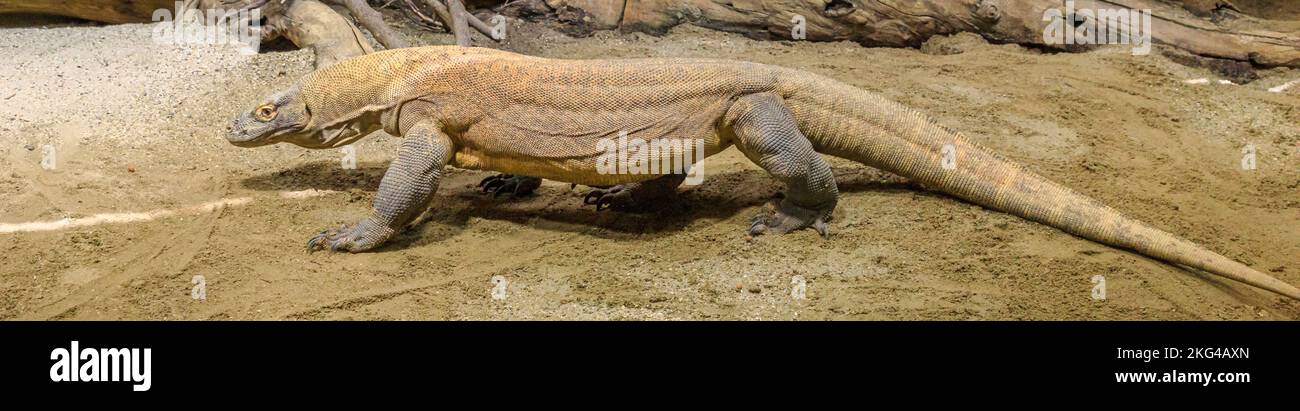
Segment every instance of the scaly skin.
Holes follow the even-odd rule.
[[[920,113],[863,90],[802,71],[752,63],[703,59],[559,60],[537,58],[488,49],[441,46],[392,50],[350,59],[312,73],[234,121],[228,139],[238,146],[259,146],[283,141],[314,149],[346,145],[380,128],[405,139],[400,152],[381,183],[373,216],[354,226],[320,233],[308,246],[355,252],[376,248],[427,207],[445,165],[612,188],[594,194],[624,202],[675,186],[681,178],[644,174],[605,174],[596,166],[603,152],[598,141],[617,138],[624,131],[629,139],[703,139],[706,157],[733,145],[787,186],[784,198],[754,219],[750,234],[781,233],[811,227],[824,235],[839,194],[829,166],[818,153],[850,159],[906,177],[921,184],[980,205],[1014,214],[1079,236],[1175,264],[1200,269],[1300,300],[1299,289],[1185,240],[1129,218],[1104,205],[1035,174],[941,126]],[[954,161],[942,166],[946,146]],[[516,178],[514,182],[531,184],[532,180]]]

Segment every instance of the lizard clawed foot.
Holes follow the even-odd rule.
[[[584,196],[583,202],[587,205],[595,205],[598,212],[604,209],[620,208],[630,204],[631,192],[625,185],[616,185],[608,188],[594,188]]]
[[[391,234],[390,230],[375,229],[370,222],[367,220],[353,226],[343,225],[336,229],[324,230],[312,237],[307,243],[307,253],[327,249],[332,252],[359,252],[371,249],[386,240]]]
[[[829,238],[829,222],[831,218],[831,209],[821,210],[802,207],[794,204],[787,199],[778,199],[768,204],[765,209],[753,218],[751,226],[748,232],[752,237],[768,233],[781,234],[805,228],[813,228],[824,238]]]
[[[518,176],[507,174],[499,174],[483,179],[478,185],[484,193],[491,193],[494,198],[506,194],[510,194],[514,197],[522,197],[530,194],[541,185],[541,179],[533,177],[523,176]]]

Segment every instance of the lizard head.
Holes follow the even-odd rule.
[[[381,128],[379,111],[364,110],[340,116],[325,115],[323,119],[313,117],[309,96],[304,95],[299,84],[273,94],[251,110],[238,115],[228,128],[227,138],[232,144],[242,147],[254,147],[285,142],[308,148],[332,148],[349,144]],[[329,121],[330,116],[341,119]]]
[[[309,143],[313,140],[312,132],[308,129],[311,117],[310,110],[300,97],[297,86],[274,93],[251,110],[238,115],[228,128],[227,138],[232,144],[242,147],[256,147],[280,142]]]

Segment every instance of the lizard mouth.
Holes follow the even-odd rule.
[[[301,131],[301,127],[290,127],[256,133],[251,133],[246,129],[233,124],[227,127],[226,139],[233,145],[240,147],[255,147],[273,144],[280,141],[280,137]]]
[[[255,147],[272,144],[275,141],[267,136],[255,135],[247,135],[233,134],[234,133],[227,135],[227,140],[233,145],[240,147]]]
[[[271,144],[272,142],[267,139],[260,138],[260,136],[245,137],[245,136],[228,135],[227,138],[231,144],[240,147],[254,147]]]

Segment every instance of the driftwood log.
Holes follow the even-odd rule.
[[[137,23],[152,22],[156,10],[170,10],[169,16],[181,15],[177,5],[186,10],[245,10],[258,9],[264,18],[262,41],[268,41],[283,37],[302,48],[312,49],[316,54],[316,66],[321,67],[346,58],[373,52],[374,48],[358,26],[370,34],[380,46],[391,49],[410,46],[409,42],[389,27],[382,14],[365,0],[184,0],[180,2],[173,0],[0,0],[0,13],[17,13],[55,15],[109,23]],[[479,30],[491,38],[501,40],[501,32],[494,33],[491,27],[468,12],[462,0],[406,0],[406,4],[419,15],[425,15],[420,8],[432,7],[441,21],[429,20],[449,28],[455,36],[457,45],[471,46],[470,29]],[[348,19],[340,10],[353,18]]]
[[[808,40],[836,41],[848,40],[871,46],[896,46],[917,47],[931,37],[962,32],[974,32],[991,41],[1070,51],[1081,49],[1044,40],[1044,14],[1049,9],[1065,10],[1065,0],[952,0],[930,1],[878,0],[617,0],[565,0],[566,5],[600,10],[616,8],[618,2],[625,5],[616,24],[625,30],[660,32],[679,24],[692,24],[715,29],[741,33],[758,38],[789,39],[795,16],[803,16]],[[1243,62],[1264,67],[1277,66],[1300,67],[1300,22],[1266,20],[1244,14],[1227,0],[1074,0],[1075,9],[1151,9],[1153,14],[1150,28],[1154,42],[1194,55]]]
[[[173,9],[175,0],[94,1],[62,0],[0,0],[0,14],[17,13],[51,15],[70,17],[93,21],[111,23],[133,23],[148,22],[156,9]]]
[[[1038,48],[1071,51],[1087,49],[1088,45],[1057,44],[1046,40],[1044,14],[1049,9],[1065,9],[1066,0],[550,0],[394,0],[381,3],[403,11],[423,27],[440,27],[455,34],[456,44],[471,45],[471,31],[479,31],[491,37],[491,27],[466,10],[487,7],[528,18],[548,18],[561,24],[585,25],[591,28],[662,33],[679,24],[690,24],[768,39],[790,39],[797,23],[808,41],[853,41],[870,46],[917,47],[933,36],[972,32],[998,43],[1014,43]],[[1300,67],[1300,21],[1267,19],[1247,14],[1229,0],[1073,0],[1075,9],[1151,9],[1151,32],[1154,43],[1183,62],[1234,67]],[[359,25],[384,48],[406,47],[409,42],[389,28],[383,14],[365,0],[188,0],[193,7],[260,8],[268,26],[267,36],[285,36],[297,45],[317,51],[318,65],[369,52],[372,46],[360,35]],[[173,0],[76,1],[72,0],[0,0],[0,13],[14,12],[53,14],[111,23],[148,22],[154,9],[173,7]],[[1064,21],[1081,22],[1083,16],[1061,16]],[[1235,0],[1255,4],[1287,0]]]

